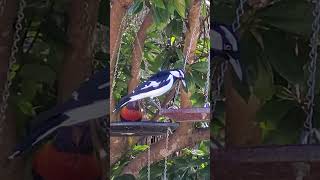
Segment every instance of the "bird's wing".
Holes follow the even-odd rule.
[[[159,79],[155,81],[148,81],[144,83],[143,83],[136,88],[131,94],[130,96],[134,96],[139,94],[152,91],[158,89],[160,87],[162,87],[168,84],[169,84],[170,80],[168,79],[163,79],[159,80]]]
[[[13,159],[19,156],[41,142],[45,139],[50,136],[54,133],[56,129],[58,129],[65,120],[69,118],[68,116],[64,115],[60,115],[58,116],[48,120],[44,123],[43,122],[42,127],[39,128],[34,131],[32,131],[30,135],[25,138],[22,142],[16,146],[13,153],[7,158],[12,159]]]

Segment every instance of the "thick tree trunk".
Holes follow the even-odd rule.
[[[0,94],[2,95],[3,88],[6,81],[6,74],[8,70],[8,64],[11,51],[12,41],[13,43],[14,25],[17,14],[17,10],[18,4],[16,0],[5,1],[7,2],[4,5],[3,12],[0,16],[0,78]],[[2,166],[6,158],[7,160],[7,155],[11,152],[16,143],[17,138],[16,135],[16,126],[15,119],[12,112],[8,106],[5,122],[1,124],[2,131],[0,133],[0,161]],[[7,180],[19,180],[24,179],[24,163],[22,159],[17,159],[6,167],[0,166],[0,179]]]
[[[151,156],[150,158],[152,163],[158,162],[160,160],[185,147],[194,145],[198,142],[202,140],[209,139],[210,136],[209,131],[197,131],[193,129],[192,123],[180,123],[180,127],[176,130],[174,134],[169,137],[169,147],[167,152],[164,148],[167,139],[163,139],[154,144],[151,145]],[[185,57],[189,52],[187,62],[188,64],[192,64],[197,41],[199,35],[200,23],[200,14],[201,0],[193,0],[191,6],[189,13],[188,18],[189,29],[187,30],[186,35],[184,46],[184,53]],[[129,173],[137,176],[139,172],[147,163],[147,152],[144,152],[137,157],[133,160],[124,168],[123,173]],[[181,87],[180,91],[181,95],[181,107],[185,108],[193,106],[190,100],[191,93],[186,93]],[[195,139],[192,138],[195,137]]]
[[[251,96],[247,104],[244,100],[233,87],[232,82],[232,77],[230,72],[231,66],[229,66],[225,78],[225,83],[226,105],[226,146],[241,146],[256,145],[260,144],[261,140],[261,131],[257,124],[255,123],[256,113],[259,108],[259,101],[255,96]]]
[[[69,14],[69,22],[67,35],[68,39],[68,45],[65,50],[64,64],[63,65],[59,81],[58,94],[58,99],[59,103],[61,103],[69,98],[70,98],[72,92],[79,87],[79,86],[86,78],[90,76],[92,68],[94,40],[93,34],[95,33],[96,25],[97,23],[100,0],[88,0],[88,6],[87,10],[88,16],[86,16],[85,1],[72,0],[69,5],[68,16]],[[100,150],[102,148],[97,139],[96,128],[94,121],[90,122],[92,134],[92,139],[96,149]],[[87,133],[82,131],[82,129],[75,127],[72,129],[74,137],[80,137],[82,133]],[[105,169],[109,167],[106,165],[109,160],[101,160],[102,172],[109,172]],[[102,178],[105,179],[109,175],[104,173]]]
[[[110,84],[113,84],[114,72],[115,65],[116,63],[117,53],[119,50],[121,31],[120,32],[121,27],[121,23],[128,8],[134,0],[124,0],[120,1],[116,0],[113,0],[111,4],[112,5],[110,17],[110,68]],[[112,91],[110,91],[110,109],[113,110],[115,106],[115,100],[114,100]],[[111,113],[110,116],[110,120],[112,121],[116,120],[116,116],[115,115]]]
[[[70,19],[67,32],[68,42],[69,43],[65,51],[64,63],[62,67],[59,80],[58,99],[60,103],[68,99],[76,88],[78,88],[80,83],[90,76],[92,67],[92,46],[93,48],[92,35],[93,31],[96,27],[99,3],[99,0],[92,1],[88,0],[88,23],[86,23],[85,8],[84,1],[72,0],[69,5],[69,19]],[[92,31],[88,33],[88,26],[92,27]]]

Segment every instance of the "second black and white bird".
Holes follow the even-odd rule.
[[[234,71],[240,80],[242,80],[242,69],[239,61],[240,57],[240,53],[238,40],[236,35],[233,31],[232,27],[224,24],[218,23],[214,22],[216,23],[213,23],[213,27],[211,30],[211,40],[212,48],[211,46],[213,56],[211,57],[216,57],[218,56],[227,59],[233,67]]]
[[[160,96],[171,90],[176,84],[179,81],[181,81],[185,90],[187,87],[186,88],[185,76],[183,70],[179,69],[175,69],[171,70],[161,71],[156,74],[152,76],[146,81],[141,84],[137,87],[129,94],[121,99],[115,108],[113,112],[117,112],[118,111],[128,103],[146,98],[152,98]]]

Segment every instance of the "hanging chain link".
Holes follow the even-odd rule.
[[[220,72],[219,76],[217,77],[216,84],[215,83],[217,90],[216,88],[216,93],[213,97],[213,101],[211,109],[212,112],[214,112],[216,107],[217,102],[220,98],[221,89],[223,82],[226,70],[227,70],[227,62],[223,62],[220,66],[221,71]]]
[[[236,18],[232,25],[232,27],[234,32],[238,30],[240,27],[241,26],[240,19],[244,13],[245,12],[244,9],[244,4],[248,1],[246,0],[239,0],[239,5],[236,10]]]
[[[151,157],[151,139],[149,136],[148,141],[149,146],[148,149],[148,157],[147,172],[147,176],[148,180],[150,180],[150,171],[151,173],[150,169],[151,161],[150,155]]]
[[[15,32],[13,44],[11,50],[10,58],[9,61],[8,70],[6,76],[7,81],[5,85],[4,86],[2,97],[2,102],[0,108],[0,133],[3,131],[2,126],[5,120],[6,116],[6,112],[8,105],[8,99],[10,95],[10,88],[12,84],[11,72],[12,68],[17,61],[16,56],[19,50],[18,46],[18,42],[19,42],[21,38],[19,34],[22,29],[22,25],[24,17],[24,11],[26,4],[25,0],[21,0],[19,6],[18,14],[17,17],[18,17],[15,25]]]
[[[320,21],[320,12],[319,14],[320,8],[320,0],[318,0],[315,5],[313,12],[314,20],[312,24],[312,35],[310,39],[310,44],[311,50],[309,54],[309,56],[311,60],[309,66],[308,64],[309,77],[307,81],[308,90],[307,93],[306,97],[307,105],[307,116],[304,125],[305,131],[305,137],[303,137],[302,142],[304,144],[310,143],[312,139],[315,130],[316,132],[317,130],[313,128],[314,99],[315,93],[316,70],[318,55],[318,48]],[[320,139],[317,140],[320,141]]]
[[[1,17],[4,13],[4,11],[6,4],[6,0],[0,0],[0,15]]]
[[[167,180],[167,163],[168,157],[169,156],[165,155],[164,165],[163,180]],[[171,133],[172,135],[172,132],[169,126],[167,129],[166,137],[165,141],[166,139],[165,147],[167,153],[168,151],[169,135]]]
[[[119,36],[117,37],[115,45],[116,44],[117,44],[119,40],[120,38],[120,43],[119,44],[119,48],[117,52],[117,56],[114,69],[114,74],[112,78],[113,78],[111,89],[110,95],[111,94],[113,94],[113,91],[116,84],[116,83],[115,79],[116,80],[120,74],[120,72],[118,75],[118,66],[120,55],[121,46],[122,42],[123,35],[122,31],[123,32],[125,25],[124,27],[124,22],[128,21],[127,20],[127,13],[126,13],[120,24],[120,33],[119,31],[120,35],[120,37],[119,39]],[[111,59],[113,59],[114,54],[116,50],[114,49],[113,53],[112,51],[112,55]]]
[[[210,82],[211,67],[210,56],[211,58],[210,53],[210,48],[208,45],[208,61],[207,59],[208,63],[208,66],[206,79],[205,92],[204,91],[205,95],[205,102],[204,107],[209,108],[210,106],[209,96]],[[207,23],[205,23],[204,21],[204,27],[207,24],[207,27],[204,28],[210,29],[210,18],[207,18]],[[210,39],[210,35],[211,34],[207,33],[203,35],[205,36],[203,37],[206,37]],[[210,13],[210,7],[206,8],[208,9],[208,13]],[[205,44],[207,44],[206,42]]]

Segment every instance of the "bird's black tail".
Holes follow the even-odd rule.
[[[122,98],[118,103],[113,111],[113,112],[117,112],[131,100],[132,99],[128,96],[126,96]]]

